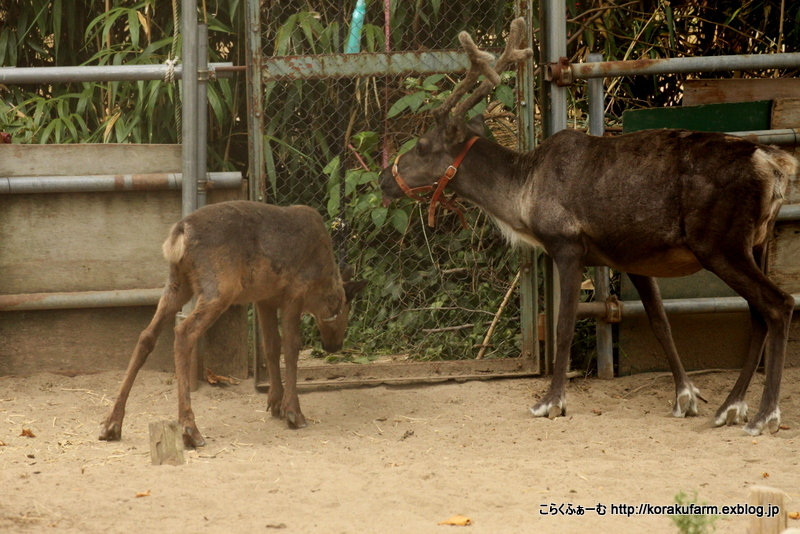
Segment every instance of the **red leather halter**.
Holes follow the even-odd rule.
[[[444,190],[448,184],[454,177],[462,161],[479,136],[474,136],[467,141],[459,154],[438,181],[428,185],[410,188],[400,174],[398,170],[398,163],[401,155],[396,156],[392,169],[392,174],[402,191],[409,197],[423,203],[425,199],[417,194],[433,191],[428,212],[428,225],[434,228],[436,207],[439,203],[446,209],[453,211],[458,215],[463,229],[469,228],[462,211],[455,202],[456,194],[449,197],[444,196]]]

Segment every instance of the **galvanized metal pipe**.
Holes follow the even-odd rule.
[[[800,137],[800,128],[789,128],[785,129],[747,131],[727,132],[728,134],[745,138],[751,141],[763,144],[769,144],[781,146],[796,146]]]
[[[148,289],[72,292],[42,293],[7,295],[0,295],[0,311],[17,311],[94,308],[140,306],[151,306],[157,304],[164,288]]]
[[[54,67],[0,67],[0,83],[11,85],[54,83],[101,82],[128,81],[165,80],[169,68],[163,64],[151,64],[149,65],[76,66]],[[209,68],[211,78],[233,77],[232,62],[210,63]],[[179,64],[174,67],[174,79],[182,79],[184,65]]]
[[[708,298],[663,299],[664,310],[669,314],[692,314],[730,312],[741,312],[748,311],[749,305],[743,297],[712,297]],[[593,302],[589,303],[580,303],[578,307],[578,317],[583,318],[592,317],[602,320],[607,320],[608,309],[604,303]],[[627,317],[642,316],[646,314],[642,301],[620,301],[621,316],[623,320]],[[800,294],[794,294],[795,304],[795,310],[800,306]]]
[[[541,369],[541,354],[538,333],[538,320],[539,290],[537,262],[538,252],[524,246],[520,252],[520,258],[522,273],[520,277],[520,318],[521,342],[521,357],[525,359],[530,358],[535,369]],[[529,151],[534,149],[536,144],[535,119],[534,115],[536,86],[534,72],[535,68],[533,56],[527,60],[518,64],[516,92],[518,115],[518,150]],[[524,17],[526,21],[526,42],[533,46],[533,16],[531,2],[527,0],[515,0],[515,17]]]
[[[199,24],[198,29],[198,94],[197,117],[198,136],[197,157],[197,179],[196,208],[200,208],[206,205],[207,178],[208,114],[208,28],[207,24]]]
[[[572,79],[598,78],[624,76],[706,72],[721,71],[757,70],[800,67],[800,52],[793,53],[761,54],[670,58],[578,63],[570,65]],[[547,61],[555,63],[559,60],[550,58]]]
[[[197,176],[198,168],[197,164],[198,126],[197,106],[198,98],[198,37],[197,0],[181,0],[182,63],[187,74],[181,81],[182,94],[181,99],[182,125],[182,171],[184,178],[182,185],[182,216],[186,217],[197,209]]]
[[[613,379],[614,375],[613,360],[613,329],[610,323],[599,320],[595,324],[598,375],[599,379]],[[597,78],[588,81],[589,131],[590,135],[602,136],[605,132],[604,116],[605,110],[604,79]],[[599,266],[594,268],[594,294],[597,301],[604,302],[610,297],[610,278],[609,267]],[[602,54],[594,53],[588,55],[589,61],[602,61]]]
[[[261,16],[259,0],[247,0],[245,10],[246,45],[247,89],[248,166],[249,194],[250,200],[262,202],[266,202],[266,184],[264,134],[264,124],[263,63],[265,59],[261,47]]]
[[[133,191],[156,190],[176,190],[182,187],[182,173],[157,173],[151,174],[61,176],[0,177],[0,194],[63,193],[86,192]],[[215,172],[206,174],[205,188],[210,189],[235,188],[241,187],[243,179],[240,172]]]
[[[546,63],[557,63],[561,57],[566,56],[566,0],[543,0],[540,4],[541,29],[543,37],[540,56],[541,60]],[[545,322],[546,332],[544,373],[551,373],[555,357],[555,349],[556,327],[560,302],[560,286],[557,271],[550,256],[546,255],[544,261],[544,280]],[[543,86],[542,110],[543,118],[543,137],[547,138],[567,127],[567,88],[558,86],[554,81],[545,79]]]

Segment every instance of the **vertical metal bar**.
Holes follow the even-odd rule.
[[[181,24],[183,77],[181,81],[182,93],[182,170],[183,174],[182,187],[182,216],[186,217],[197,209],[197,150],[198,140],[197,121],[198,81],[197,71],[198,59],[197,43],[198,39],[197,6],[196,0],[181,0]],[[197,390],[200,364],[198,360],[198,352],[195,351],[190,360],[190,390]],[[183,307],[176,319],[179,324],[193,311],[195,303],[194,298]]]
[[[566,56],[566,9],[565,0],[542,0],[540,7],[541,35],[543,36],[540,55],[542,65],[545,70],[548,64],[557,64],[560,57]],[[550,256],[545,256],[545,318],[546,328],[545,351],[545,372],[551,371],[555,356],[556,327],[560,302],[560,290],[557,271]],[[542,94],[543,136],[546,138],[567,127],[567,95],[565,87],[560,87],[543,76]]]
[[[181,23],[183,76],[181,81],[182,87],[182,161],[183,176],[182,189],[182,214],[185,217],[197,209],[197,165],[198,123],[197,118],[198,82],[197,70],[198,64],[198,39],[197,6],[196,0],[181,0]]]
[[[246,0],[245,17],[247,84],[248,135],[248,162],[249,196],[250,200],[262,202],[266,202],[266,180],[263,130],[264,100],[262,70],[263,56],[261,46],[261,17],[259,0]],[[268,375],[265,358],[262,348],[261,336],[256,308],[251,305],[253,319],[250,324],[253,370],[256,385],[268,381]]]
[[[538,271],[536,259],[538,255],[535,251],[527,248],[521,252],[520,262],[522,271],[520,279],[520,322],[522,341],[522,358],[532,358],[534,369],[541,369],[538,331]],[[535,108],[533,71],[534,67],[534,57],[519,65],[517,73],[517,112],[519,120],[518,137],[518,150],[523,151],[532,150],[535,146],[535,123],[534,116]],[[527,32],[527,44],[533,45],[533,19],[529,0],[515,0],[515,17],[525,17]]]
[[[203,207],[206,203],[208,126],[208,24],[199,24],[198,29],[198,69],[199,73],[198,81],[197,120],[198,124],[197,167],[198,177],[197,184],[197,209]]]
[[[249,192],[250,200],[266,202],[266,180],[263,130],[263,119],[264,111],[262,73],[263,54],[261,48],[261,33],[260,2],[256,0],[246,0],[245,17],[247,49],[246,57],[247,77],[248,142],[249,161],[248,166]]]
[[[596,337],[598,378],[603,379],[612,379],[614,375],[613,364],[613,350],[612,325],[598,319],[596,323]],[[604,99],[604,82],[602,78],[588,80],[589,131],[590,135],[602,136],[605,130],[604,119],[605,104]],[[594,273],[595,301],[604,302],[610,297],[609,267],[595,267]],[[600,62],[603,58],[602,54],[594,53],[588,55],[588,62]]]

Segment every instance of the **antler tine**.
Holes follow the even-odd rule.
[[[500,74],[509,64],[527,59],[532,56],[533,52],[531,48],[519,48],[524,38],[525,20],[521,16],[512,22],[505,49],[496,62],[493,69],[487,63],[484,73],[486,77],[479,87],[466,99],[455,106],[453,116],[458,117],[462,116],[488,94],[496,86],[500,83]],[[470,43],[475,46],[471,39],[467,34]]]
[[[453,90],[443,103],[432,112],[437,121],[447,117],[450,111],[463,96],[474,84],[481,74],[490,75],[495,72],[490,68],[490,63],[494,60],[494,56],[490,53],[482,51],[475,44],[467,32],[461,31],[458,37],[469,59],[470,66],[464,78]]]

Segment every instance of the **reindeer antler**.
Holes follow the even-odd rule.
[[[459,39],[470,61],[470,67],[464,79],[456,87],[447,99],[433,112],[437,122],[447,117],[450,111],[453,110],[453,116],[458,117],[463,115],[489,93],[496,86],[500,83],[500,74],[509,64],[527,59],[533,55],[532,48],[520,48],[524,35],[525,23],[524,18],[517,18],[512,22],[505,49],[495,63],[494,68],[490,64],[493,59],[492,54],[480,50],[466,31],[459,34]],[[457,103],[471,88],[482,73],[485,77],[484,81],[463,102]]]

